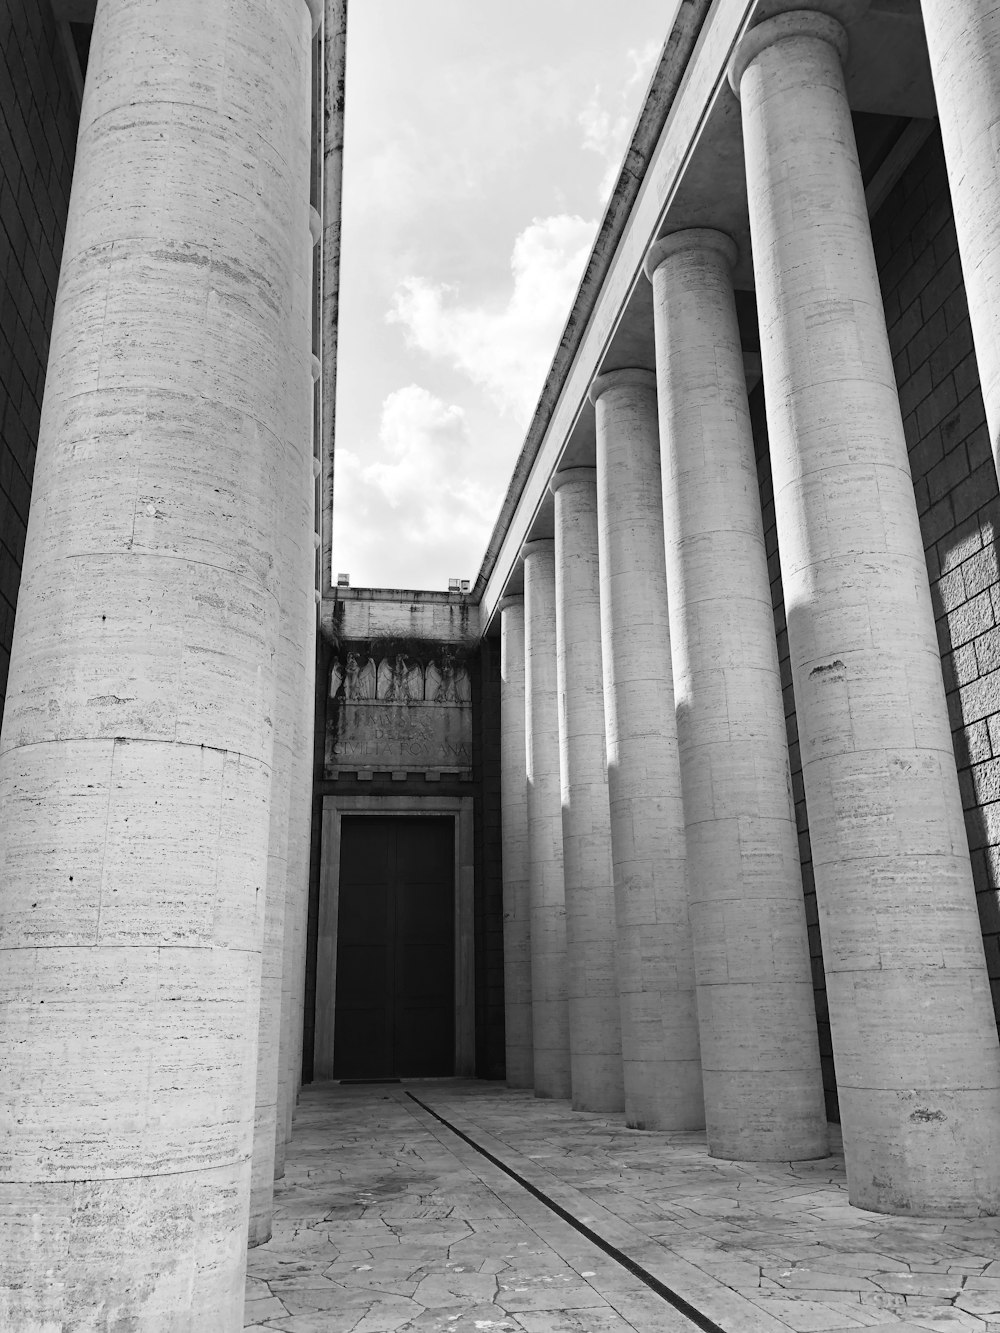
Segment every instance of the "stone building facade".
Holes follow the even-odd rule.
[[[481,636],[477,608],[460,589],[449,593],[338,588],[321,602],[317,678],[317,764],[313,813],[314,940],[307,965],[306,1078],[396,1078],[412,1072],[502,1078],[505,1071],[503,1008],[504,978],[499,790],[499,671],[494,642]],[[398,839],[407,876],[388,866],[350,882],[364,899],[384,894],[380,915],[358,920],[349,945],[344,929],[349,861],[377,864],[383,846]],[[436,910],[441,922],[436,939],[418,929],[403,909],[421,877],[433,879],[437,889],[420,899],[425,918]],[[426,838],[437,830],[445,863],[422,866],[422,857],[435,855]],[[425,978],[435,974],[439,991],[432,1004]],[[416,1032],[401,1017],[411,1009],[420,1016]],[[351,978],[346,974],[352,958],[361,961]],[[358,1014],[349,1032],[344,1020],[347,1013]]]
[[[8,0],[0,20],[0,383],[0,637],[10,660],[0,752],[0,1123],[0,1326],[238,1329],[245,1246],[265,1239],[300,1079],[476,1074],[658,1128],[705,1129],[714,1155],[746,1160],[821,1156],[831,1119],[842,1122],[851,1202],[883,1213],[976,1215],[1000,1212],[1000,856],[1000,586],[995,446],[1000,424],[1000,181],[993,147],[1000,114],[1000,15],[989,0],[681,0],[474,587],[446,594],[334,587],[328,562],[345,4],[309,0]]]

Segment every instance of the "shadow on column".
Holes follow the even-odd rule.
[[[749,405],[754,438],[761,503],[785,715],[791,777],[807,924],[827,1120],[840,1123],[840,1116],[820,929],[812,864],[807,807],[802,773],[778,547],[763,389],[761,382],[749,393]],[[741,327],[745,347],[749,328],[756,337],[756,312],[752,293],[738,292],[737,296]]]

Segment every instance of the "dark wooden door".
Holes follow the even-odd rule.
[[[452,1075],[454,1068],[454,825],[452,819],[438,818],[345,816],[342,820],[339,892],[334,1077],[356,1079]]]

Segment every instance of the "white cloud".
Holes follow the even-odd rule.
[[[363,108],[352,106],[345,160],[345,197],[367,225],[395,234],[422,222],[440,228],[443,209],[462,210],[486,204],[502,190],[512,171],[523,178],[530,157],[562,131],[572,128],[578,99],[566,72],[550,65],[512,70],[507,62],[496,62],[444,65],[433,82],[423,79],[409,90],[406,106],[399,106],[390,131],[375,136],[372,131],[383,108],[372,108],[365,120]]]
[[[597,225],[578,216],[564,214],[535,220],[516,237],[510,261],[513,286],[505,302],[462,303],[455,287],[430,282],[420,277],[408,277],[397,287],[387,319],[403,327],[408,344],[448,363],[490,394],[495,403],[525,426],[534,407],[584,267]]]
[[[605,99],[601,84],[595,87],[588,101],[579,114],[578,122],[583,131],[582,147],[605,159],[605,170],[600,182],[598,193],[602,203],[609,197],[616,182],[638,109],[639,99],[651,75],[654,63],[661,50],[661,42],[652,39],[640,49],[628,49],[627,56],[631,68],[624,81],[609,99]]]
[[[458,405],[450,405],[420,386],[413,384],[389,393],[382,405],[378,444],[370,450],[370,462],[348,447],[338,446],[336,457],[337,512],[334,535],[334,565],[338,569],[361,571],[364,584],[398,586],[401,566],[406,567],[405,587],[443,586],[442,568],[455,577],[474,578],[499,501],[492,486],[482,481],[465,412]]]

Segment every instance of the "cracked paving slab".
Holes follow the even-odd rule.
[[[848,1204],[842,1154],[807,1163],[737,1163],[708,1158],[704,1135],[630,1131],[620,1117],[571,1112],[567,1102],[539,1100],[496,1084],[443,1080],[385,1088],[316,1085],[304,1091],[283,1180],[276,1187],[274,1237],[248,1255],[246,1327],[297,1333],[447,1333],[689,1333],[695,1326],[635,1276],[407,1097],[407,1090],[730,1333],[842,1333],[873,1327],[899,1333],[1000,1333],[1000,1221],[894,1218],[855,1209]]]
[[[651,1270],[731,1333],[742,1333],[753,1325],[746,1306],[760,1311],[768,1329],[791,1329],[801,1333],[881,1327],[901,1333],[914,1329],[1000,1333],[1000,1219],[894,1218],[850,1207],[842,1154],[806,1163],[737,1163],[708,1158],[703,1135],[624,1131],[622,1117],[567,1113],[566,1103],[546,1102],[490,1085],[454,1085],[421,1097],[433,1110]],[[728,1302],[730,1296],[742,1298],[744,1314]]]
[[[297,1333],[586,1333],[690,1333],[692,1326],[632,1276],[492,1166],[483,1172],[471,1151],[397,1092],[326,1085],[305,1091],[287,1158],[285,1179],[276,1186],[272,1240],[249,1252],[245,1327]]]

